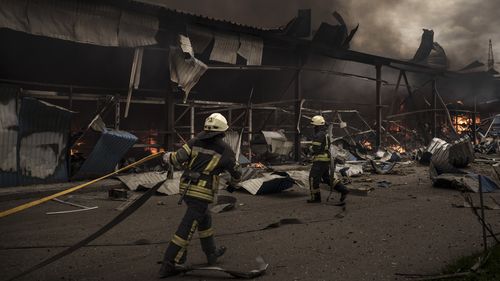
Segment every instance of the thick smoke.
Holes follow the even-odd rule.
[[[284,25],[297,14],[297,10],[301,8],[312,8],[313,30],[317,28],[322,21],[334,22],[330,12],[337,10],[342,14],[351,28],[359,22],[360,26],[352,44],[352,49],[379,55],[403,59],[411,59],[419,44],[422,28],[434,29],[435,35],[435,40],[443,46],[451,62],[451,68],[459,68],[472,61],[477,59],[486,63],[488,48],[488,39],[492,39],[494,46],[494,51],[500,51],[500,33],[497,28],[500,24],[500,18],[497,13],[500,9],[500,1],[490,0],[446,0],[434,1],[408,0],[404,1],[396,0],[375,1],[371,0],[276,0],[242,0],[238,1],[230,0],[193,0],[189,1],[181,0],[142,0],[159,4],[172,8],[246,24],[264,27],[276,27]]]

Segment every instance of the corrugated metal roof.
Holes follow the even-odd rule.
[[[64,181],[68,179],[68,170],[67,147],[70,129],[72,111],[32,98],[23,98],[19,118],[19,184],[28,184]]]
[[[169,12],[184,16],[215,22],[227,25],[237,26],[238,27],[256,30],[263,31],[277,30],[279,28],[268,28],[259,26],[255,26],[239,23],[229,20],[206,16],[193,13],[176,9],[169,7],[168,3],[161,3],[164,1],[158,0],[134,0],[130,2],[145,6],[146,7],[155,7],[163,9]]]
[[[18,88],[6,85],[0,84],[0,160],[0,187],[5,186],[13,186],[17,184],[17,151],[18,129],[18,119],[16,107],[16,97],[18,90]]]
[[[159,27],[159,21],[157,17],[131,10],[120,9],[119,5],[113,6],[103,3],[95,3],[88,1],[69,0],[65,1],[44,0],[30,1],[3,1],[2,5],[6,7],[0,11],[0,27],[7,28],[31,34],[83,43],[105,46],[135,47],[140,46],[157,44],[155,37]]]
[[[137,141],[137,137],[125,131],[111,130],[103,132],[103,133],[92,151],[80,169],[75,176],[75,178],[80,178],[104,175],[113,171],[115,167],[126,153],[133,145]]]

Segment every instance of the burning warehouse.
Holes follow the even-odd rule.
[[[493,43],[490,39],[487,64],[480,62],[482,55],[463,57],[445,31],[415,28],[411,43],[395,40],[388,46],[389,32],[374,39],[374,28],[381,28],[368,9],[386,18],[387,2],[379,6],[337,3],[332,7],[320,1],[297,5],[279,3],[227,5],[189,4],[182,1],[159,1],[2,0],[0,7],[0,194],[2,234],[1,262],[6,278],[51,280],[55,278],[120,280],[151,279],[168,277],[183,279],[229,276],[238,278],[287,279],[326,280],[337,276],[344,280],[393,280],[449,276],[439,270],[459,257],[482,250],[480,270],[472,264],[455,275],[489,278],[500,274],[494,267],[498,247],[500,165],[500,80],[495,67]],[[287,17],[272,23],[270,7],[282,8]],[[262,17],[249,18],[247,8],[262,8]],[[395,53],[397,43],[412,52]],[[393,11],[399,11],[405,4],[396,4]],[[402,25],[389,27],[401,33]]]

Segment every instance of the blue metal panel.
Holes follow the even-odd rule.
[[[18,131],[17,100],[17,95],[19,88],[8,85],[0,84],[0,187],[13,186],[17,185],[17,173],[18,159],[17,155]]]
[[[137,140],[137,137],[125,131],[110,130],[103,132],[100,138],[91,153],[75,176],[75,178],[80,178],[104,175],[113,171],[116,165],[123,157],[128,150],[134,145]]]
[[[41,183],[59,182],[68,180],[68,142],[70,130],[71,118],[71,111],[33,98],[23,98],[19,118],[19,182],[21,185]]]

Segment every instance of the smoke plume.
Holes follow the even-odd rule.
[[[377,1],[369,0],[249,0],[236,1],[232,0],[193,0],[189,1],[181,0],[142,0],[149,2],[188,12],[260,27],[275,27],[282,26],[297,14],[297,10],[303,8],[312,8],[313,32],[322,21],[334,23],[331,13],[336,10],[343,15],[350,28],[359,23],[360,27],[351,45],[354,50],[390,57],[404,59],[411,59],[419,44],[422,28],[433,29],[435,33],[434,39],[443,46],[450,60],[452,68],[459,68],[476,59],[486,62],[488,49],[488,39],[492,39],[494,46],[494,52],[500,50],[500,33],[497,29],[500,24],[500,18],[497,13],[500,9],[500,1],[488,0],[442,0],[438,1],[424,0],[381,0]]]

